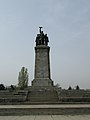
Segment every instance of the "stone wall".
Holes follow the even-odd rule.
[[[72,90],[74,89],[70,90],[66,90],[62,89],[63,90],[57,90],[58,95],[59,99],[59,101],[64,102],[82,102],[80,103],[85,102],[90,102],[90,90]]]

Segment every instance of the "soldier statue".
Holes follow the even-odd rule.
[[[45,34],[44,38],[45,36],[45,45],[47,46],[49,41],[48,38],[47,34]]]

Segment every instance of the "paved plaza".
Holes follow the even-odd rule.
[[[90,115],[73,115],[75,116],[67,115],[68,116],[64,115],[35,115],[37,116],[31,115],[33,116],[0,116],[0,120],[90,120]]]

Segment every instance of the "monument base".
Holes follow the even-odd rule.
[[[37,79],[34,79],[32,82],[32,86],[53,86],[53,81],[51,79],[45,78],[39,79],[41,78]]]

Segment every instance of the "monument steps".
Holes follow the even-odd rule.
[[[38,91],[30,91],[28,94],[27,100],[31,102],[56,102],[60,99],[58,99],[58,95],[56,91],[52,90],[54,91],[50,90],[52,91],[45,90],[41,91],[40,90]]]
[[[83,104],[85,103],[90,104],[90,90],[62,90],[64,89],[56,91],[56,89],[52,88],[40,87],[38,88],[32,88],[25,90],[19,90],[7,91],[9,90],[0,91],[0,104],[21,104],[19,105],[24,104],[24,105],[27,104],[25,105],[29,104],[27,105],[31,104],[29,105],[34,104],[80,104],[78,103]]]
[[[26,101],[27,97],[28,91],[22,90],[11,90],[13,91],[7,90],[3,90],[1,91],[0,92],[0,104],[6,104],[11,103],[12,105],[12,102],[22,102]]]

